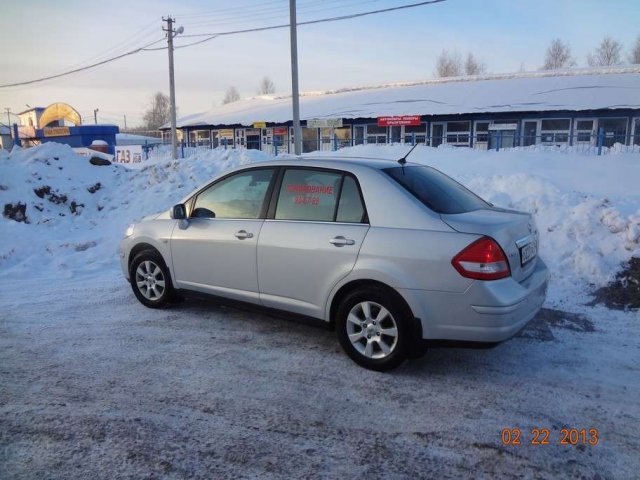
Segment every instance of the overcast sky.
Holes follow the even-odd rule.
[[[349,20],[299,27],[298,44],[301,92],[433,78],[436,59],[443,49],[471,52],[493,73],[538,69],[542,65],[545,50],[552,38],[559,37],[570,44],[578,66],[586,66],[586,56],[606,34],[623,43],[626,56],[640,33],[640,1],[636,0],[520,0],[448,0],[442,3]],[[184,35],[221,32],[288,23],[288,0],[179,0],[121,0],[83,1],[22,0],[3,3],[0,16],[0,41],[3,46],[0,73],[0,85],[36,79],[93,63],[164,38],[162,17],[170,14],[176,18],[176,26],[184,26]],[[200,112],[220,104],[227,88],[234,85],[243,97],[255,95],[262,77],[267,75],[275,82],[277,94],[291,93],[289,29],[221,37],[175,52],[176,92],[179,115]],[[1,121],[6,122],[5,106],[18,113],[29,106],[46,106],[54,102],[67,102],[79,110],[85,122],[93,122],[93,109],[99,108],[98,121],[122,125],[126,114],[128,127],[138,124],[153,92],[169,92],[167,50],[142,52],[79,74],[37,84],[0,89]],[[414,3],[418,0],[298,0],[298,22]],[[175,46],[193,42],[201,38],[177,36]],[[167,46],[162,40],[153,47]]]

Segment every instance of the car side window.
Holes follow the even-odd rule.
[[[196,198],[191,217],[217,218],[252,219],[259,218],[267,190],[274,174],[274,169],[257,169],[239,173],[226,178],[214,184],[199,194]]]
[[[334,220],[340,185],[343,174],[310,169],[287,169],[284,175],[278,198],[274,219],[289,220],[325,221],[330,222]]]
[[[357,184],[354,178],[350,176],[345,176],[340,196],[336,219],[337,222],[358,223],[362,223],[365,211]]]

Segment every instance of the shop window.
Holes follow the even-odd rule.
[[[594,136],[594,120],[579,120],[576,122],[575,133],[576,141],[580,143],[592,143]]]
[[[432,123],[432,133],[430,142],[432,147],[437,147],[443,143],[444,131],[444,124],[440,123]]]
[[[387,144],[387,127],[375,125],[366,125],[367,144]]]
[[[302,152],[304,153],[316,151],[318,150],[318,128],[311,128],[301,127],[302,137]]]
[[[391,143],[400,143],[401,137],[401,126],[391,126],[390,128],[389,126],[390,132],[390,139]]]
[[[475,143],[488,143],[488,130],[490,122],[475,122]]]
[[[198,130],[196,131],[191,131],[189,135],[190,146],[202,146],[211,147],[211,135],[209,130]]]
[[[365,126],[361,126],[357,125],[359,126],[354,126],[354,143],[355,145],[359,145],[364,143],[364,134]]]
[[[470,140],[470,128],[471,122],[447,122],[446,127],[446,143],[451,145],[458,146],[469,146]]]
[[[522,145],[527,146],[536,145],[537,141],[538,122],[534,120],[535,121],[526,121],[523,123],[522,140]]]
[[[570,119],[548,119],[541,121],[541,143],[547,145],[556,145],[568,143],[571,123]]]
[[[627,118],[604,118],[598,119],[598,129],[604,129],[604,138],[603,145],[609,147],[613,146],[616,143],[626,144],[627,124]]]
[[[334,128],[334,134],[337,140],[337,147],[340,148],[351,146],[351,127],[344,127],[340,128]]]
[[[419,124],[421,125],[407,126],[404,127],[404,142],[408,144],[412,144],[415,134],[415,144],[425,144],[426,140],[427,124]]]
[[[635,118],[633,123],[634,127],[634,133],[632,141],[633,146],[634,145],[640,145],[640,118]]]

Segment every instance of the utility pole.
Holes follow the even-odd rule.
[[[174,36],[183,32],[184,31],[183,27],[180,27],[176,30],[173,29],[173,24],[175,20],[170,16],[165,19],[163,16],[163,21],[167,22],[167,28],[162,30],[167,32],[169,64],[170,98],[171,120],[172,153],[172,158],[177,160],[177,148],[176,113],[175,90],[174,65],[173,52],[173,40]]]
[[[97,123],[97,114],[99,110],[97,107],[96,110],[95,108],[93,112],[94,114],[94,122],[97,126],[98,121]]]
[[[7,126],[8,130],[9,128],[9,133],[12,137],[13,138],[17,138],[17,134],[14,134],[14,128],[12,128],[11,120],[10,116],[11,112],[11,110],[9,107],[5,107],[5,111],[7,112],[7,120],[8,118]]]
[[[296,8],[296,0],[289,0],[290,6],[290,28],[291,50],[292,89],[293,120],[294,136],[294,153],[299,156],[302,152],[302,144],[300,120],[299,101],[298,71],[297,50],[297,31]]]
[[[127,124],[126,115],[124,115],[124,129],[126,133],[127,130]]]

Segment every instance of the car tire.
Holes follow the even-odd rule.
[[[412,340],[411,329],[412,314],[407,306],[398,297],[397,293],[381,287],[366,287],[351,292],[339,304],[336,314],[336,327],[339,342],[349,357],[358,364],[368,369],[379,371],[386,371],[397,367],[406,360]]]
[[[161,308],[173,301],[176,296],[172,283],[169,271],[161,255],[156,250],[144,250],[136,255],[130,265],[130,283],[133,291],[137,299],[144,305],[150,308]]]

